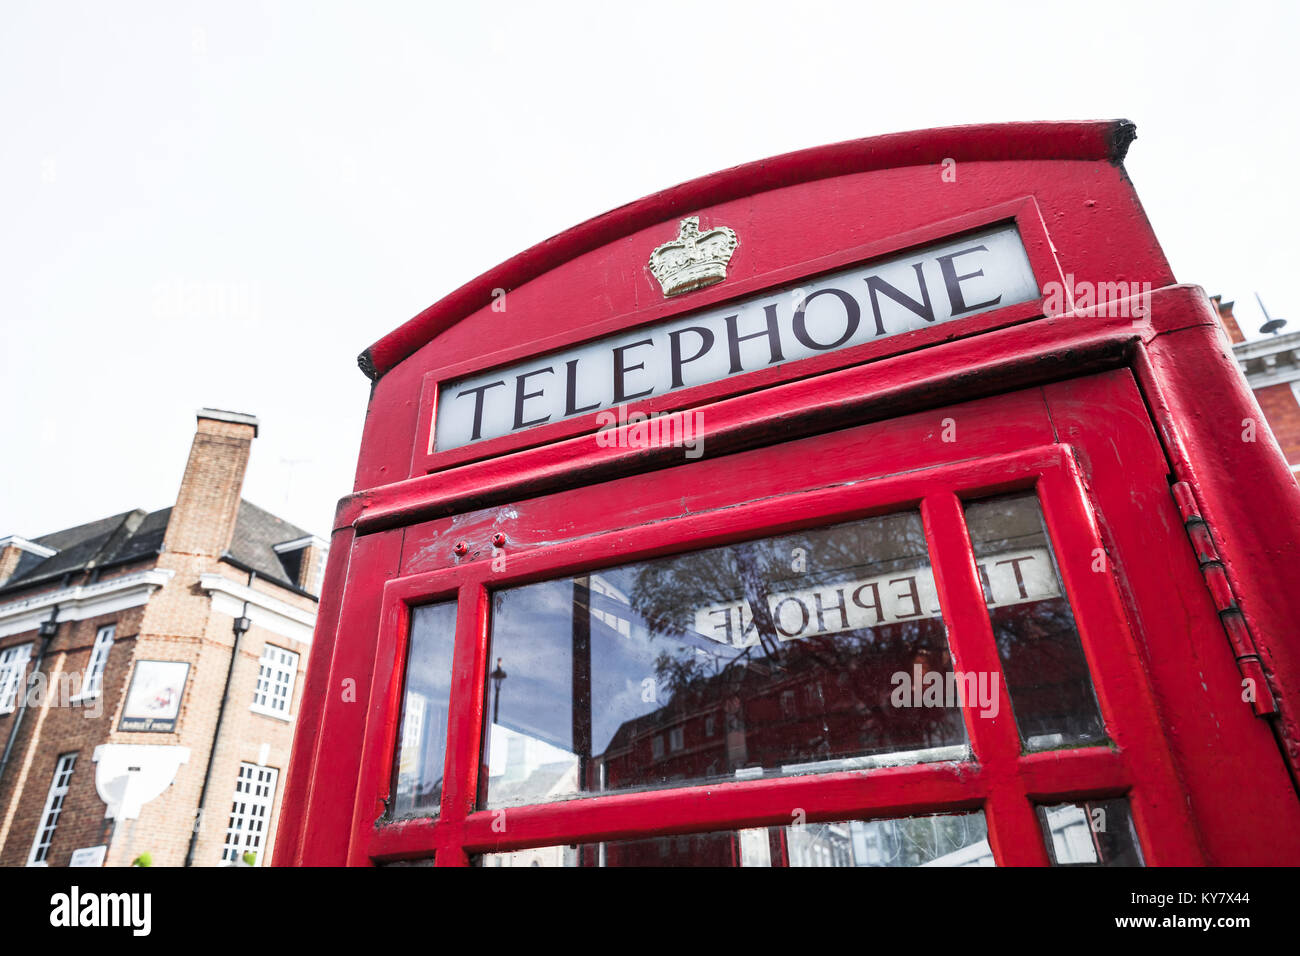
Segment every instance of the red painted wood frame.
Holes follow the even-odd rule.
[[[1032,804],[1127,794],[1146,861],[1156,865],[1206,863],[1198,800],[1186,800],[1186,784],[1160,731],[1163,719],[1152,684],[1170,679],[1157,660],[1187,644],[1218,655],[1215,712],[1233,703],[1232,655],[1203,607],[1194,630],[1164,620],[1147,577],[1154,563],[1171,574],[1174,588],[1200,586],[1177,521],[1149,540],[1161,553],[1121,553],[1102,535],[1098,514],[1124,524],[1159,494],[1173,511],[1152,430],[1130,374],[1118,372],[900,419],[800,440],[721,460],[711,460],[519,503],[513,528],[567,529],[562,542],[510,552],[508,572],[493,573],[489,556],[431,572],[411,572],[428,542],[446,545],[444,521],[411,528],[400,573],[385,584],[349,853],[351,864],[436,855],[438,865],[465,865],[472,853],[651,835],[788,824],[797,807],[812,821],[877,818],[983,807],[998,864],[1042,865],[1049,860]],[[956,669],[1001,672],[964,522],[962,501],[1031,486],[1036,488],[1113,746],[1024,755],[1010,707],[990,719],[964,713],[974,756],[968,765],[933,764],[596,796],[499,811],[475,807],[488,653],[490,590],[803,528],[920,507]],[[456,644],[443,793],[440,818],[376,824],[389,791],[401,702],[404,658],[411,606],[457,597]],[[1053,407],[1068,421],[1076,408],[1099,405],[1119,411],[1069,443],[1058,442]],[[928,450],[908,457],[932,462],[920,470],[888,475],[889,457],[908,445]],[[1255,731],[1240,753],[1244,765],[1270,748],[1266,729],[1244,718],[1235,722]],[[971,433],[945,448],[934,437],[943,416]],[[1092,570],[1099,548],[1111,557],[1113,574]],[[1092,460],[1107,474],[1086,476],[1079,462]],[[1125,463],[1104,460],[1117,447],[1125,449]],[[1234,838],[1251,840],[1251,825],[1242,825]],[[643,502],[629,519],[628,501]],[[738,486],[736,475],[759,479]]]
[[[425,374],[421,389],[420,412],[410,471],[412,475],[431,473],[597,431],[599,411],[446,450],[433,449],[439,387],[460,378],[533,357],[540,359],[553,352],[673,318],[687,319],[693,312],[816,279],[819,275],[913,250],[942,241],[957,241],[962,235],[1002,224],[1015,224],[1040,292],[1054,283],[1063,289],[1065,282],[1034,198],[1026,196],[808,261],[798,262],[757,276],[712,286],[692,296],[686,309],[678,299],[662,300],[631,314],[609,317],[583,328],[577,337],[571,332],[509,346],[497,352],[438,366]],[[1045,314],[1042,296],[979,314],[738,375],[635,402],[635,409],[648,414],[687,409],[783,382],[810,378],[822,373],[1032,320]]]

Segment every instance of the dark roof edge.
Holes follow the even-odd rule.
[[[698,208],[796,184],[861,172],[941,162],[944,158],[969,161],[1048,160],[1098,160],[1120,164],[1136,134],[1134,124],[1126,120],[1008,123],[959,126],[890,134],[815,147],[745,164],[682,183],[597,216],[533,246],[452,292],[364,350],[358,358],[360,368],[373,382],[458,321],[489,303],[494,289],[512,290],[565,262],[639,230]]]
[[[1136,124],[1129,120],[1121,119],[1113,122],[1110,134],[1110,141],[1109,160],[1113,165],[1121,166],[1131,145],[1137,137]]]
[[[222,563],[226,563],[244,572],[256,575],[259,579],[268,581],[276,586],[297,594],[311,599],[319,604],[320,596],[282,580],[270,577],[263,572],[246,564],[227,552],[222,554],[219,559]]]
[[[30,586],[44,584],[62,577],[82,575],[92,572],[101,572],[122,566],[156,559],[162,552],[161,547],[92,566],[85,565],[51,573],[42,576],[23,579],[10,584],[0,585],[0,596],[11,590],[15,593],[19,592]]]

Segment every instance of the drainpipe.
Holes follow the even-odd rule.
[[[57,618],[60,608],[56,605],[49,619],[40,623],[38,632],[41,638],[40,648],[30,675],[22,688],[22,699],[13,720],[3,753],[0,757],[0,782],[1,784],[27,707],[27,702],[30,697],[30,681],[40,670],[44,658],[52,641],[58,630]]]
[[[234,619],[232,626],[234,641],[223,694],[214,729],[206,768],[184,866],[192,867],[205,808],[206,798],[215,761],[220,733],[229,698],[233,675],[243,634],[249,629],[251,622],[248,616],[248,602],[245,601],[241,616]],[[253,583],[255,572],[250,572],[249,585]]]

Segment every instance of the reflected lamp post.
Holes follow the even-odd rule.
[[[499,723],[499,704],[501,685],[502,681],[507,677],[507,674],[501,666],[502,660],[499,656],[496,663],[496,667],[489,675],[494,687],[493,722],[495,724]]]

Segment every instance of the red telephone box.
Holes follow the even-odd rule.
[[[539,244],[446,297],[371,347],[360,361],[374,382],[354,492],[340,503],[276,850],[278,865],[1143,865],[1300,863],[1300,573],[1300,494],[1199,287],[1177,285],[1121,163],[1135,132],[1127,121],[966,127],[887,136],[807,150],[713,174],[627,205]]]

